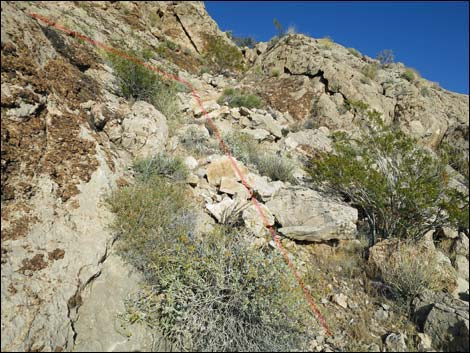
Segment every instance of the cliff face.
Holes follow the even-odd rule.
[[[107,261],[115,236],[108,228],[113,216],[103,201],[110,191],[133,180],[128,168],[134,158],[177,149],[179,135],[202,113],[191,94],[183,90],[177,94],[180,101],[179,113],[186,117],[180,131],[171,132],[171,116],[165,116],[148,103],[130,101],[119,95],[114,73],[101,49],[33,18],[30,13],[36,13],[62,26],[118,49],[148,50],[154,54],[150,64],[189,80],[196,90],[221,131],[249,130],[273,150],[316,142],[316,148],[329,150],[328,130],[353,130],[358,113],[344,108],[347,102],[361,101],[381,113],[388,123],[393,122],[426,145],[436,149],[443,139],[468,152],[468,96],[452,93],[418,77],[411,81],[402,77],[406,69],[400,64],[392,64],[369,78],[363,73],[378,62],[366,57],[353,55],[345,47],[300,35],[290,35],[274,43],[260,43],[253,49],[233,49],[242,53],[248,71],[235,73],[232,77],[203,74],[207,48],[217,38],[228,46],[232,44],[199,2],[99,2],[2,2],[1,27],[2,94],[1,101],[2,299],[2,351],[17,350],[130,349],[145,349],[145,327],[121,345],[111,333],[105,344],[99,334],[89,343],[83,336],[92,334],[85,328],[95,322],[90,318],[100,307],[100,301],[92,295],[93,282],[105,302],[109,282],[101,283],[104,277],[123,285],[116,288],[117,299],[137,284],[138,277],[123,276],[115,267],[127,268],[117,258]],[[243,87],[258,93],[271,107],[265,111],[246,111],[219,106],[216,101],[225,87]],[[327,128],[306,137],[291,135],[289,141],[280,131],[293,129],[301,121]],[[210,182],[205,189],[200,187],[195,191],[208,202],[222,201]],[[266,202],[279,184],[270,184],[258,175],[251,175],[261,191],[266,191]],[[341,217],[346,213],[352,228],[357,212],[349,208],[331,215]],[[200,176],[200,183],[208,183]]]

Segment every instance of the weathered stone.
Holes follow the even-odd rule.
[[[236,179],[238,182],[240,179],[238,174],[233,164],[235,162],[240,172],[243,176],[246,176],[248,171],[246,167],[244,167],[242,163],[235,160],[234,158],[233,161],[227,156],[223,156],[212,161],[207,168],[206,173],[209,183],[216,186],[220,185],[221,179],[223,177],[228,177]]]
[[[232,177],[227,177],[223,176],[221,179],[219,190],[230,195],[238,195],[238,197],[245,199],[249,199],[250,195],[246,188],[234,178]]]
[[[346,309],[348,308],[348,297],[342,293],[338,293],[340,294],[334,294],[332,297],[332,301],[343,308]]]
[[[121,145],[137,157],[142,158],[147,158],[157,154],[164,149],[168,136],[168,128],[165,116],[148,103],[143,101],[137,101],[132,107],[131,111],[124,119],[122,123],[123,132]]]
[[[267,139],[270,135],[271,134],[267,131],[263,129],[243,129],[241,132],[245,133],[251,136],[255,139],[261,141]]]
[[[449,351],[460,351],[464,352],[469,350],[469,319],[468,302],[453,298],[448,293],[425,291],[416,298],[413,302],[413,314],[420,330],[432,338],[432,345],[434,349]]]
[[[350,239],[354,237],[356,232],[356,224],[358,215],[357,210],[350,207],[324,198],[318,193],[312,190],[298,187],[284,188],[277,193],[265,204],[273,213],[278,221],[283,226],[278,231],[284,235],[298,240],[317,241],[324,241],[334,239]]]
[[[245,226],[256,236],[261,236],[268,232],[266,225],[274,226],[274,217],[268,208],[264,205],[259,203],[259,206],[261,210],[262,214],[261,214],[256,206],[252,205],[247,208],[243,211],[242,216]]]
[[[192,170],[197,168],[198,166],[198,162],[194,157],[190,156],[189,156],[184,159],[184,163],[188,169]]]
[[[390,333],[385,339],[385,343],[386,351],[389,352],[407,352],[409,351],[406,343],[407,336],[401,333]]]

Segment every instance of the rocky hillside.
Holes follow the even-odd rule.
[[[413,299],[411,315],[384,293],[386,285],[368,272],[394,260],[395,239],[386,239],[370,247],[362,239],[364,214],[345,198],[326,194],[313,186],[305,162],[324,154],[335,154],[333,133],[340,131],[359,137],[363,117],[374,110],[389,125],[395,126],[435,155],[445,145],[469,160],[469,96],[446,91],[397,62],[384,66],[377,61],[326,39],[316,39],[295,33],[247,48],[238,48],[210,17],[201,2],[2,2],[1,23],[1,255],[1,351],[94,351],[163,350],[174,343],[159,340],[159,330],[140,319],[123,320],[130,300],[149,279],[134,262],[116,251],[125,240],[125,222],[120,223],[120,208],[108,200],[115,193],[140,184],[137,163],[158,156],[171,166],[166,169],[186,171],[171,183],[182,187],[195,207],[194,233],[206,234],[221,225],[238,229],[252,246],[268,253],[278,250],[265,225],[274,227],[328,323],[333,336],[328,336],[318,322],[310,328],[309,351],[365,350],[369,351],[446,350],[468,351],[468,229],[447,227],[432,229],[413,249],[436,260],[434,270],[446,280],[439,290],[423,291]],[[139,71],[98,43],[126,53],[187,82],[195,89],[211,121],[207,118],[193,93],[183,84]],[[447,167],[451,184],[468,193],[468,170]],[[251,190],[246,189],[218,141],[221,134]],[[131,69],[134,81],[151,90],[138,92],[125,80]],[[250,199],[256,196],[267,219],[264,223]],[[92,40],[79,39],[71,30]],[[31,14],[41,15],[48,23]]]

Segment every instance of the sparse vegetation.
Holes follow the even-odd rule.
[[[200,130],[194,125],[190,125],[184,132],[184,133],[180,135],[179,140],[184,147],[189,151],[195,152],[196,154],[200,155],[217,152],[218,148],[210,142],[209,137]]]
[[[161,330],[164,338],[177,350],[190,351],[274,351],[304,350],[311,336],[310,331],[315,324],[300,290],[279,253],[252,247],[242,235],[221,226],[206,234],[194,233],[196,218],[194,208],[183,183],[172,182],[154,173],[146,179],[139,179],[135,185],[122,188],[110,197],[109,202],[116,217],[113,228],[121,234],[117,249],[123,258],[144,274],[145,285],[140,293],[126,301],[126,311],[120,317],[130,323],[141,322],[153,328]]]
[[[334,41],[333,40],[330,36],[327,36],[318,40],[321,49],[331,49],[333,45]]]
[[[369,225],[371,244],[375,243],[377,238],[391,238],[418,239],[430,230],[441,226],[462,223],[461,215],[468,212],[468,197],[448,188],[448,176],[445,170],[446,163],[426,150],[418,146],[414,140],[393,127],[386,127],[377,112],[368,112],[368,118],[365,122],[359,138],[353,139],[342,133],[335,134],[335,154],[324,154],[318,159],[312,160],[308,170],[315,181],[323,185],[331,191],[339,193],[357,207],[367,220]]]
[[[226,32],[229,37],[237,46],[242,48],[244,47],[253,48],[256,46],[257,42],[252,36],[242,37],[235,36],[229,31]]]
[[[166,155],[162,153],[151,158],[138,160],[134,164],[134,169],[136,172],[138,180],[147,181],[156,176],[164,176],[176,180],[184,180],[188,174],[188,169],[180,158]]]
[[[218,103],[221,104],[227,103],[231,107],[245,107],[250,109],[255,108],[260,108],[263,106],[263,102],[261,98],[256,94],[248,93],[242,90],[232,88],[228,88],[224,90],[222,96],[218,99]]]
[[[390,287],[396,299],[406,305],[411,303],[414,298],[425,290],[442,290],[445,283],[443,283],[443,274],[435,270],[439,267],[438,258],[426,247],[404,242],[397,242],[396,247],[392,253],[388,255],[386,260],[381,263],[380,268],[376,269],[378,277],[386,284]]]
[[[280,70],[275,68],[271,70],[271,76],[274,77],[279,77],[280,73]]]
[[[243,56],[241,52],[237,47],[230,44],[227,41],[220,37],[211,36],[207,38],[207,44],[205,50],[204,56],[207,61],[212,65],[213,71],[219,73],[223,73],[227,70],[232,71],[240,71],[244,69],[243,60]]]
[[[279,21],[275,18],[273,20],[274,25],[276,28],[278,32],[277,36],[277,39],[279,39],[285,36],[285,31]]]
[[[175,83],[165,81],[147,67],[139,63],[117,55],[108,53],[107,58],[114,71],[121,94],[126,98],[133,101],[140,100],[144,100],[153,105],[169,119],[178,119],[180,114],[179,109],[179,105],[176,94]],[[152,51],[145,50],[140,52],[132,51],[127,54],[130,56],[144,62],[152,56]]]
[[[375,80],[377,76],[378,70],[378,69],[377,65],[373,64],[366,64],[361,70],[362,74],[368,78],[372,80]]]
[[[362,58],[362,54],[357,50],[354,48],[349,48],[347,49],[349,53],[358,58]]]
[[[414,69],[408,68],[399,76],[405,79],[410,82],[414,82],[418,77],[419,79],[419,73]]]
[[[224,136],[224,140],[229,147],[234,156],[246,164],[252,164],[257,168],[260,174],[268,176],[273,180],[279,180],[293,183],[297,183],[293,173],[295,167],[294,163],[286,157],[279,156],[267,151],[260,146],[252,137],[247,134],[241,133],[235,133]]]
[[[377,60],[379,60],[382,66],[385,67],[389,66],[390,64],[394,63],[394,55],[393,51],[389,49],[387,49],[380,51],[377,55]]]

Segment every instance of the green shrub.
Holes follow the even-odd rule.
[[[143,100],[153,105],[169,119],[175,118],[179,118],[180,112],[176,92],[175,83],[162,80],[158,75],[148,68],[141,64],[115,54],[107,54],[107,58],[114,71],[121,94],[126,98],[132,100]],[[127,55],[145,62],[153,54],[149,51],[136,52],[131,50]]]
[[[419,76],[415,69],[408,68],[401,74],[400,78],[401,77],[407,80],[407,81],[411,82],[415,81],[415,79]]]
[[[190,351],[272,351],[305,350],[314,323],[303,295],[279,253],[252,247],[241,234],[232,233],[223,227],[217,227],[213,232],[206,234],[195,234],[195,213],[187,192],[182,184],[173,183],[154,175],[149,179],[119,190],[109,199],[111,210],[117,214],[112,228],[121,234],[117,247],[120,254],[124,259],[144,274],[145,285],[140,293],[126,301],[126,311],[120,317],[132,323],[141,322],[162,332],[164,338],[175,350]]]
[[[271,74],[273,77],[279,77],[280,73],[280,70],[278,69],[274,69],[276,68],[272,69]]]
[[[362,58],[362,54],[357,50],[354,48],[349,48],[347,49],[349,53],[358,58]]]
[[[375,79],[377,76],[378,69],[377,65],[373,64],[366,64],[361,70],[361,71],[363,74],[363,75],[372,80],[376,80]]]
[[[244,69],[243,60],[243,56],[241,52],[237,47],[230,44],[220,37],[213,36],[209,36],[206,40],[207,44],[205,49],[204,58],[212,64],[214,71],[218,73],[222,73],[227,70],[232,71],[240,71]]]
[[[261,108],[263,105],[263,101],[259,96],[255,94],[247,93],[239,89],[227,88],[229,89],[225,89],[222,95],[217,102],[220,104],[228,103],[229,107],[245,107],[250,109],[255,108]]]
[[[324,184],[330,191],[337,192],[344,196],[363,213],[370,227],[371,243],[375,242],[376,237],[386,238],[393,237],[418,239],[431,229],[460,222],[459,211],[463,207],[468,213],[468,204],[463,203],[465,196],[456,193],[448,187],[448,176],[445,170],[446,163],[436,157],[430,152],[418,146],[416,141],[392,127],[386,127],[377,112],[368,112],[369,117],[361,131],[360,137],[352,139],[343,134],[336,134],[335,154],[324,154],[318,159],[312,160],[308,170],[315,181]]]
[[[382,66],[386,67],[394,62],[394,55],[392,50],[386,49],[381,51],[377,54],[377,60],[379,60]]]
[[[181,158],[169,156],[161,153],[151,158],[138,160],[134,164],[133,166],[139,180],[146,181],[156,176],[165,176],[177,180],[184,180],[189,173],[187,168]]]

